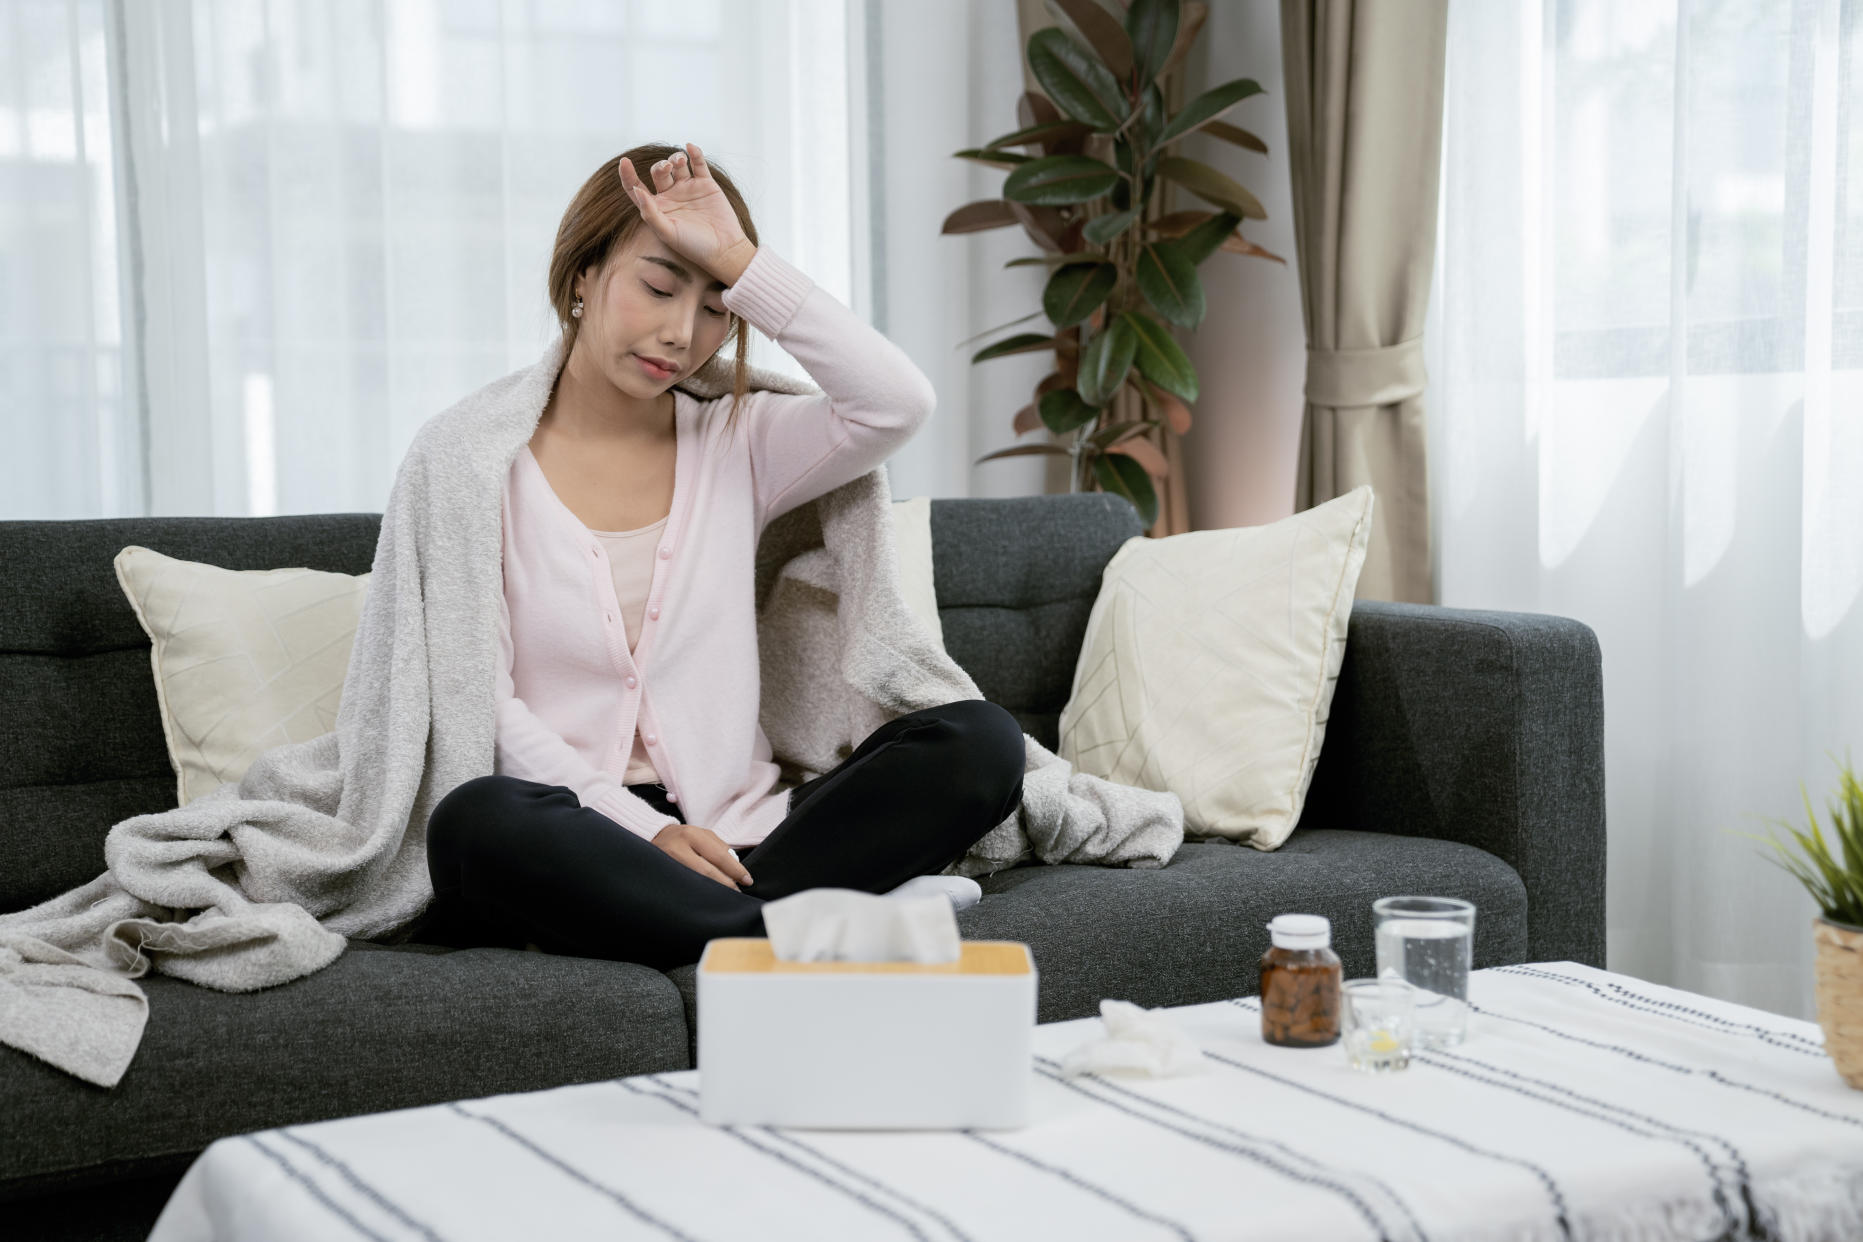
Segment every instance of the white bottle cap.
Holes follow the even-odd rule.
[[[1329,947],[1330,941],[1330,920],[1323,916],[1304,914],[1284,914],[1276,916],[1266,927],[1271,933],[1272,943],[1276,948],[1293,949],[1316,949]]]

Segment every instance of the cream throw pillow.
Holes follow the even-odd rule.
[[[1373,497],[1368,485],[1275,524],[1127,540],[1108,562],[1091,612],[1068,701],[1059,721],[1059,754],[1082,771],[1121,783],[1177,793],[1185,805],[1186,835],[1226,837],[1267,851],[1278,847],[1294,829],[1316,764],[1344,650],[1350,609],[1371,528]]]
[[[369,577],[294,568],[242,572],[173,558],[133,544],[122,549],[114,560],[116,576],[152,643],[151,660],[170,760],[178,776],[177,799],[182,806],[226,782],[238,780],[258,755],[278,745],[312,739],[334,730],[342,687]]]

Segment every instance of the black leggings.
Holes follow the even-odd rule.
[[[1025,755],[1021,726],[1009,711],[987,700],[972,699],[910,713],[883,724],[838,766],[790,791],[788,815],[764,840],[739,856],[754,880],[741,890],[701,874],[596,810],[582,807],[573,790],[499,774],[469,779],[444,796],[429,818],[426,847],[435,898],[413,935],[429,944],[522,946],[530,942],[546,952],[629,961],[663,969],[697,961],[707,941],[722,936],[763,936],[762,902],[827,885],[882,893],[915,876],[939,872],[1016,809],[1022,798]],[[659,784],[628,787],[667,813],[684,817]]]

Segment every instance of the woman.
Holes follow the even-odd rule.
[[[504,491],[504,581],[495,773],[459,784],[433,810],[426,847],[435,898],[417,935],[441,943],[518,945],[668,968],[695,961],[713,936],[763,936],[762,903],[819,885],[889,892],[946,891],[960,907],[979,893],[973,880],[934,875],[1020,806],[1025,752],[1020,724],[998,704],[968,699],[892,719],[828,772],[786,791],[760,723],[753,566],[758,537],[772,518],[880,467],[931,415],[932,385],[898,348],[786,261],[758,245],[748,209],[733,183],[708,165],[697,145],[638,147],[595,172],[570,204],[559,229],[548,283],[568,350],[532,438],[512,463]],[[746,390],[749,324],[781,343],[821,387],[820,396]],[[733,335],[737,362],[733,392],[706,401],[680,388]]]

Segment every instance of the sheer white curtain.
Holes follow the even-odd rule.
[[[1602,643],[1606,713],[1610,963],[1614,968],[1784,1012],[1810,1013],[1811,902],[1743,833],[1763,831],[1762,816],[1802,817],[1801,780],[1821,813],[1836,772],[1829,755],[1863,750],[1863,62],[1861,0],[1459,0],[1451,6],[1439,271],[1431,328],[1432,462],[1441,602],[1564,613],[1593,625]]]
[[[412,431],[469,390],[535,359],[554,332],[543,285],[555,229],[574,188],[604,160],[639,141],[695,142],[744,189],[763,239],[850,305],[869,300],[854,287],[849,89],[850,5],[837,0],[0,0],[0,436],[0,517],[64,517],[379,510]],[[800,374],[799,366],[753,334],[753,362]]]
[[[134,509],[142,475],[140,426],[126,407],[111,106],[103,4],[19,3],[0,3],[0,436],[0,516],[88,516]]]

